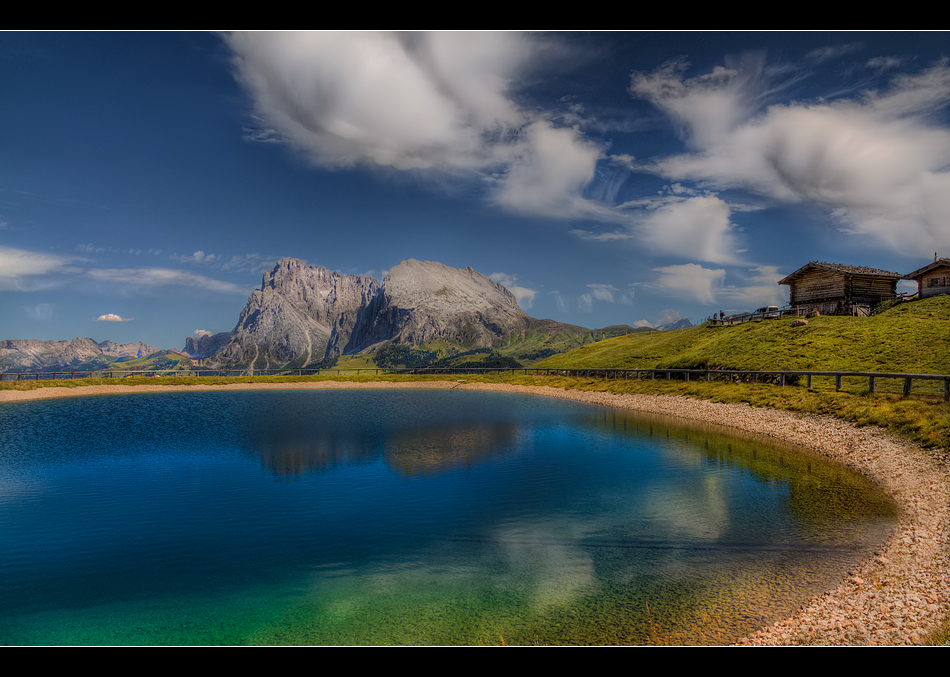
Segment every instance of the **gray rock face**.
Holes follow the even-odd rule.
[[[232,334],[229,332],[222,332],[212,335],[207,335],[199,337],[190,337],[186,338],[185,348],[183,352],[192,359],[197,359],[209,357],[217,353],[230,341]]]
[[[327,348],[332,339],[334,346],[345,345],[364,308],[372,304],[380,289],[379,281],[367,276],[345,276],[322,267],[310,266],[296,259],[283,259],[270,271],[264,274],[261,289],[252,293],[227,344],[209,360],[215,365],[242,366],[259,369],[274,368],[301,368],[319,363],[327,354]]]
[[[355,347],[357,351],[372,348],[372,342],[391,341],[398,344],[419,344],[437,340],[463,343],[472,348],[488,347],[511,332],[525,330],[530,319],[518,305],[516,299],[506,288],[470,268],[456,269],[440,263],[410,259],[392,268],[383,282],[383,297],[363,344]]]
[[[59,368],[65,369],[71,367],[81,370],[96,368],[97,360],[103,363],[109,362],[103,356],[111,358],[145,357],[161,350],[141,342],[134,344],[117,344],[107,340],[97,344],[93,339],[80,337],[69,341],[12,340],[0,341],[0,372],[19,371],[17,372],[43,371]]]
[[[293,259],[283,259],[263,277],[262,288],[252,293],[228,342],[208,358],[208,365],[257,368],[302,368],[315,365],[325,358],[370,351],[387,342],[418,344],[440,339],[485,348],[512,331],[524,331],[529,319],[508,290],[470,268],[459,270],[434,262],[405,261],[392,269],[382,283],[368,276],[343,275]],[[214,342],[201,343],[205,338],[186,344],[187,353],[204,358]]]

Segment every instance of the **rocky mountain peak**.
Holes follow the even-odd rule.
[[[208,358],[212,364],[266,368],[304,367],[319,364],[324,358],[371,351],[386,343],[419,344],[435,340],[458,342],[474,347],[489,347],[512,331],[522,331],[530,320],[507,289],[471,268],[456,269],[437,262],[409,259],[392,268],[382,283],[369,276],[345,275],[287,257],[263,275],[261,290],[254,290],[227,344]],[[192,341],[187,347],[195,357],[205,357],[213,343]]]
[[[496,309],[500,305],[517,314],[523,314],[514,296],[504,287],[469,267],[456,269],[437,262],[409,259],[392,268],[384,279],[383,286],[387,299],[402,308],[411,309],[424,308],[430,311],[456,313]]]

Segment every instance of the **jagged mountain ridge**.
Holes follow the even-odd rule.
[[[119,359],[140,358],[162,351],[158,348],[141,342],[133,344],[118,344],[108,340],[98,343],[90,338],[81,337],[68,341],[45,341],[30,339],[0,340],[0,372],[30,372],[73,367],[79,372],[103,367]]]
[[[261,289],[252,292],[232,334],[187,340],[185,352],[211,366],[266,368],[302,368],[317,365],[326,358],[374,351],[386,343],[416,345],[440,341],[476,348],[489,347],[515,332],[524,332],[531,320],[506,288],[470,268],[456,269],[440,263],[410,259],[392,268],[381,283],[368,276],[344,275],[291,258],[280,260],[273,269],[264,274]]]

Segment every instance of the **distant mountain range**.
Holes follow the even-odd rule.
[[[69,341],[9,340],[0,341],[0,372],[38,372],[74,369],[78,371],[87,371],[106,368],[118,362],[147,357],[163,352],[158,348],[140,342],[135,344],[117,344],[110,341],[96,342],[89,338],[77,338]]]
[[[381,283],[373,277],[341,274],[291,258],[284,258],[263,276],[261,288],[252,292],[233,331],[186,339],[184,353],[160,350],[142,343],[118,345],[107,341],[100,344],[88,338],[60,341],[0,341],[0,372],[104,369],[120,361],[139,360],[136,369],[186,368],[188,360],[203,367],[253,369],[311,368],[328,367],[341,357],[374,353],[380,366],[513,365],[529,362],[605,338],[647,330],[621,325],[595,330],[527,316],[508,289],[470,268],[456,269],[440,263],[410,259],[392,268]]]
[[[663,331],[679,329],[690,328],[694,326],[688,318],[682,318],[679,320],[654,327],[658,331]]]

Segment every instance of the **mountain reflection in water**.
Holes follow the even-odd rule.
[[[641,644],[726,642],[791,613],[804,597],[821,591],[880,542],[896,518],[893,505],[863,478],[792,448],[781,448],[711,426],[673,424],[670,420],[568,401],[512,394],[447,391],[301,391],[148,394],[24,403],[0,407],[0,643],[19,644],[473,644],[505,638],[508,644]]]

